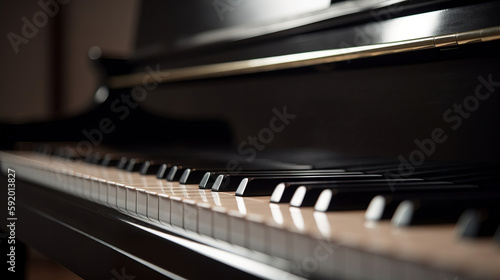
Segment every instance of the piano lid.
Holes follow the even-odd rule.
[[[160,38],[155,38],[155,43],[149,44],[150,40],[138,40],[137,70],[134,74],[111,77],[107,84],[111,88],[133,87],[142,83],[145,77],[150,75],[141,61],[141,52],[152,49],[153,44],[164,54],[152,60],[151,68],[156,69],[155,79],[162,83],[257,73],[296,68],[391,54],[436,48],[448,48],[466,44],[490,41],[500,39],[500,19],[496,12],[500,7],[500,2],[491,2],[480,5],[446,6],[439,9],[421,13],[410,13],[415,7],[415,2],[410,6],[404,1],[381,1],[382,9],[372,5],[379,1],[342,1],[318,12],[290,17],[264,26],[250,15],[246,19],[257,23],[251,24],[242,20],[229,27],[221,27],[193,34],[189,26],[178,28],[179,36],[171,37],[168,42]],[[141,21],[140,34],[151,35],[154,30],[161,32],[160,25],[146,27],[154,21],[152,16],[144,17]],[[336,28],[322,29],[326,26],[332,27],[339,23],[333,21],[339,20],[358,21],[356,25],[340,26]],[[185,20],[192,19],[191,24],[199,26],[197,30],[208,28],[187,14]],[[431,1],[420,1],[425,8],[435,3]],[[342,3],[356,3],[356,9],[347,7]],[[312,28],[314,24],[315,32],[306,32],[305,28]],[[359,22],[360,17],[367,17],[364,21]],[[145,8],[152,4],[145,1]],[[372,6],[360,4],[370,2]],[[325,26],[317,26],[320,21]],[[286,34],[279,34],[286,29]]]
[[[251,1],[237,0],[224,0],[206,1],[186,0],[173,5],[167,1],[157,0],[144,0],[142,4],[140,20],[137,34],[137,57],[149,57],[217,44],[270,37],[281,37],[349,24],[361,21],[371,21],[374,17],[382,20],[414,13],[416,8],[421,9],[426,6],[428,11],[435,10],[436,3],[453,2],[445,0],[424,0],[419,1],[397,0],[356,0],[352,1],[332,0],[312,0],[308,1],[294,0],[255,0]]]

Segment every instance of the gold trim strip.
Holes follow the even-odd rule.
[[[496,40],[500,39],[500,26],[496,26],[472,31],[393,42],[363,46],[318,51],[238,61],[197,66],[158,71],[154,73],[154,78],[156,82],[163,83],[208,78],[222,77],[295,68],[356,59],[398,53],[434,48],[445,47]],[[107,82],[108,87],[113,88],[126,88],[145,84],[151,77],[152,73],[142,72],[133,74],[110,77]]]

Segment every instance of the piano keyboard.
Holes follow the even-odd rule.
[[[289,203],[270,203],[271,195],[261,196],[238,196],[238,190],[220,192],[200,188],[199,184],[184,184],[157,178],[156,174],[143,175],[114,167],[106,167],[79,160],[72,160],[30,152],[0,152],[1,172],[6,173],[9,168],[15,170],[17,178],[31,182],[99,204],[145,222],[204,244],[265,264],[271,274],[260,274],[255,270],[256,276],[277,279],[325,278],[348,279],[500,279],[500,248],[491,238],[463,239],[457,237],[455,224],[428,224],[406,227],[395,227],[388,218],[374,219],[365,219],[365,211],[361,210],[329,212],[327,207],[318,205],[321,201],[328,201],[328,193],[332,197],[332,190],[321,192],[315,207],[291,207]],[[296,186],[295,194],[307,192],[306,187]],[[371,204],[379,204],[383,196],[379,196]],[[449,185],[443,183],[443,194]],[[465,184],[460,184],[467,190],[469,185]],[[374,218],[373,209],[368,216]],[[339,175],[343,170],[335,170]]]

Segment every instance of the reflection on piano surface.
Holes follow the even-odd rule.
[[[500,279],[500,165],[499,100],[496,95],[500,79],[498,47],[500,36],[499,1],[317,1],[281,10],[265,8],[285,6],[284,1],[228,1],[171,3],[151,0],[142,2],[136,54],[128,60],[107,58],[95,47],[88,55],[106,74],[95,98],[101,103],[88,113],[67,120],[24,124],[2,124],[0,162],[3,175],[16,174],[17,237],[87,279],[109,279],[118,275],[149,279],[173,278],[362,279]]]

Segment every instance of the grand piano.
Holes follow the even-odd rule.
[[[105,53],[97,46],[88,51],[102,82],[95,94],[96,104],[83,115],[48,122],[0,125],[0,162],[3,183],[1,220],[2,269],[10,278],[23,277],[23,246],[31,246],[86,279],[500,279],[500,131],[500,100],[497,95],[500,87],[500,1],[394,0],[294,1],[246,1],[240,0],[186,1],[142,0],[134,56],[124,59]]]

